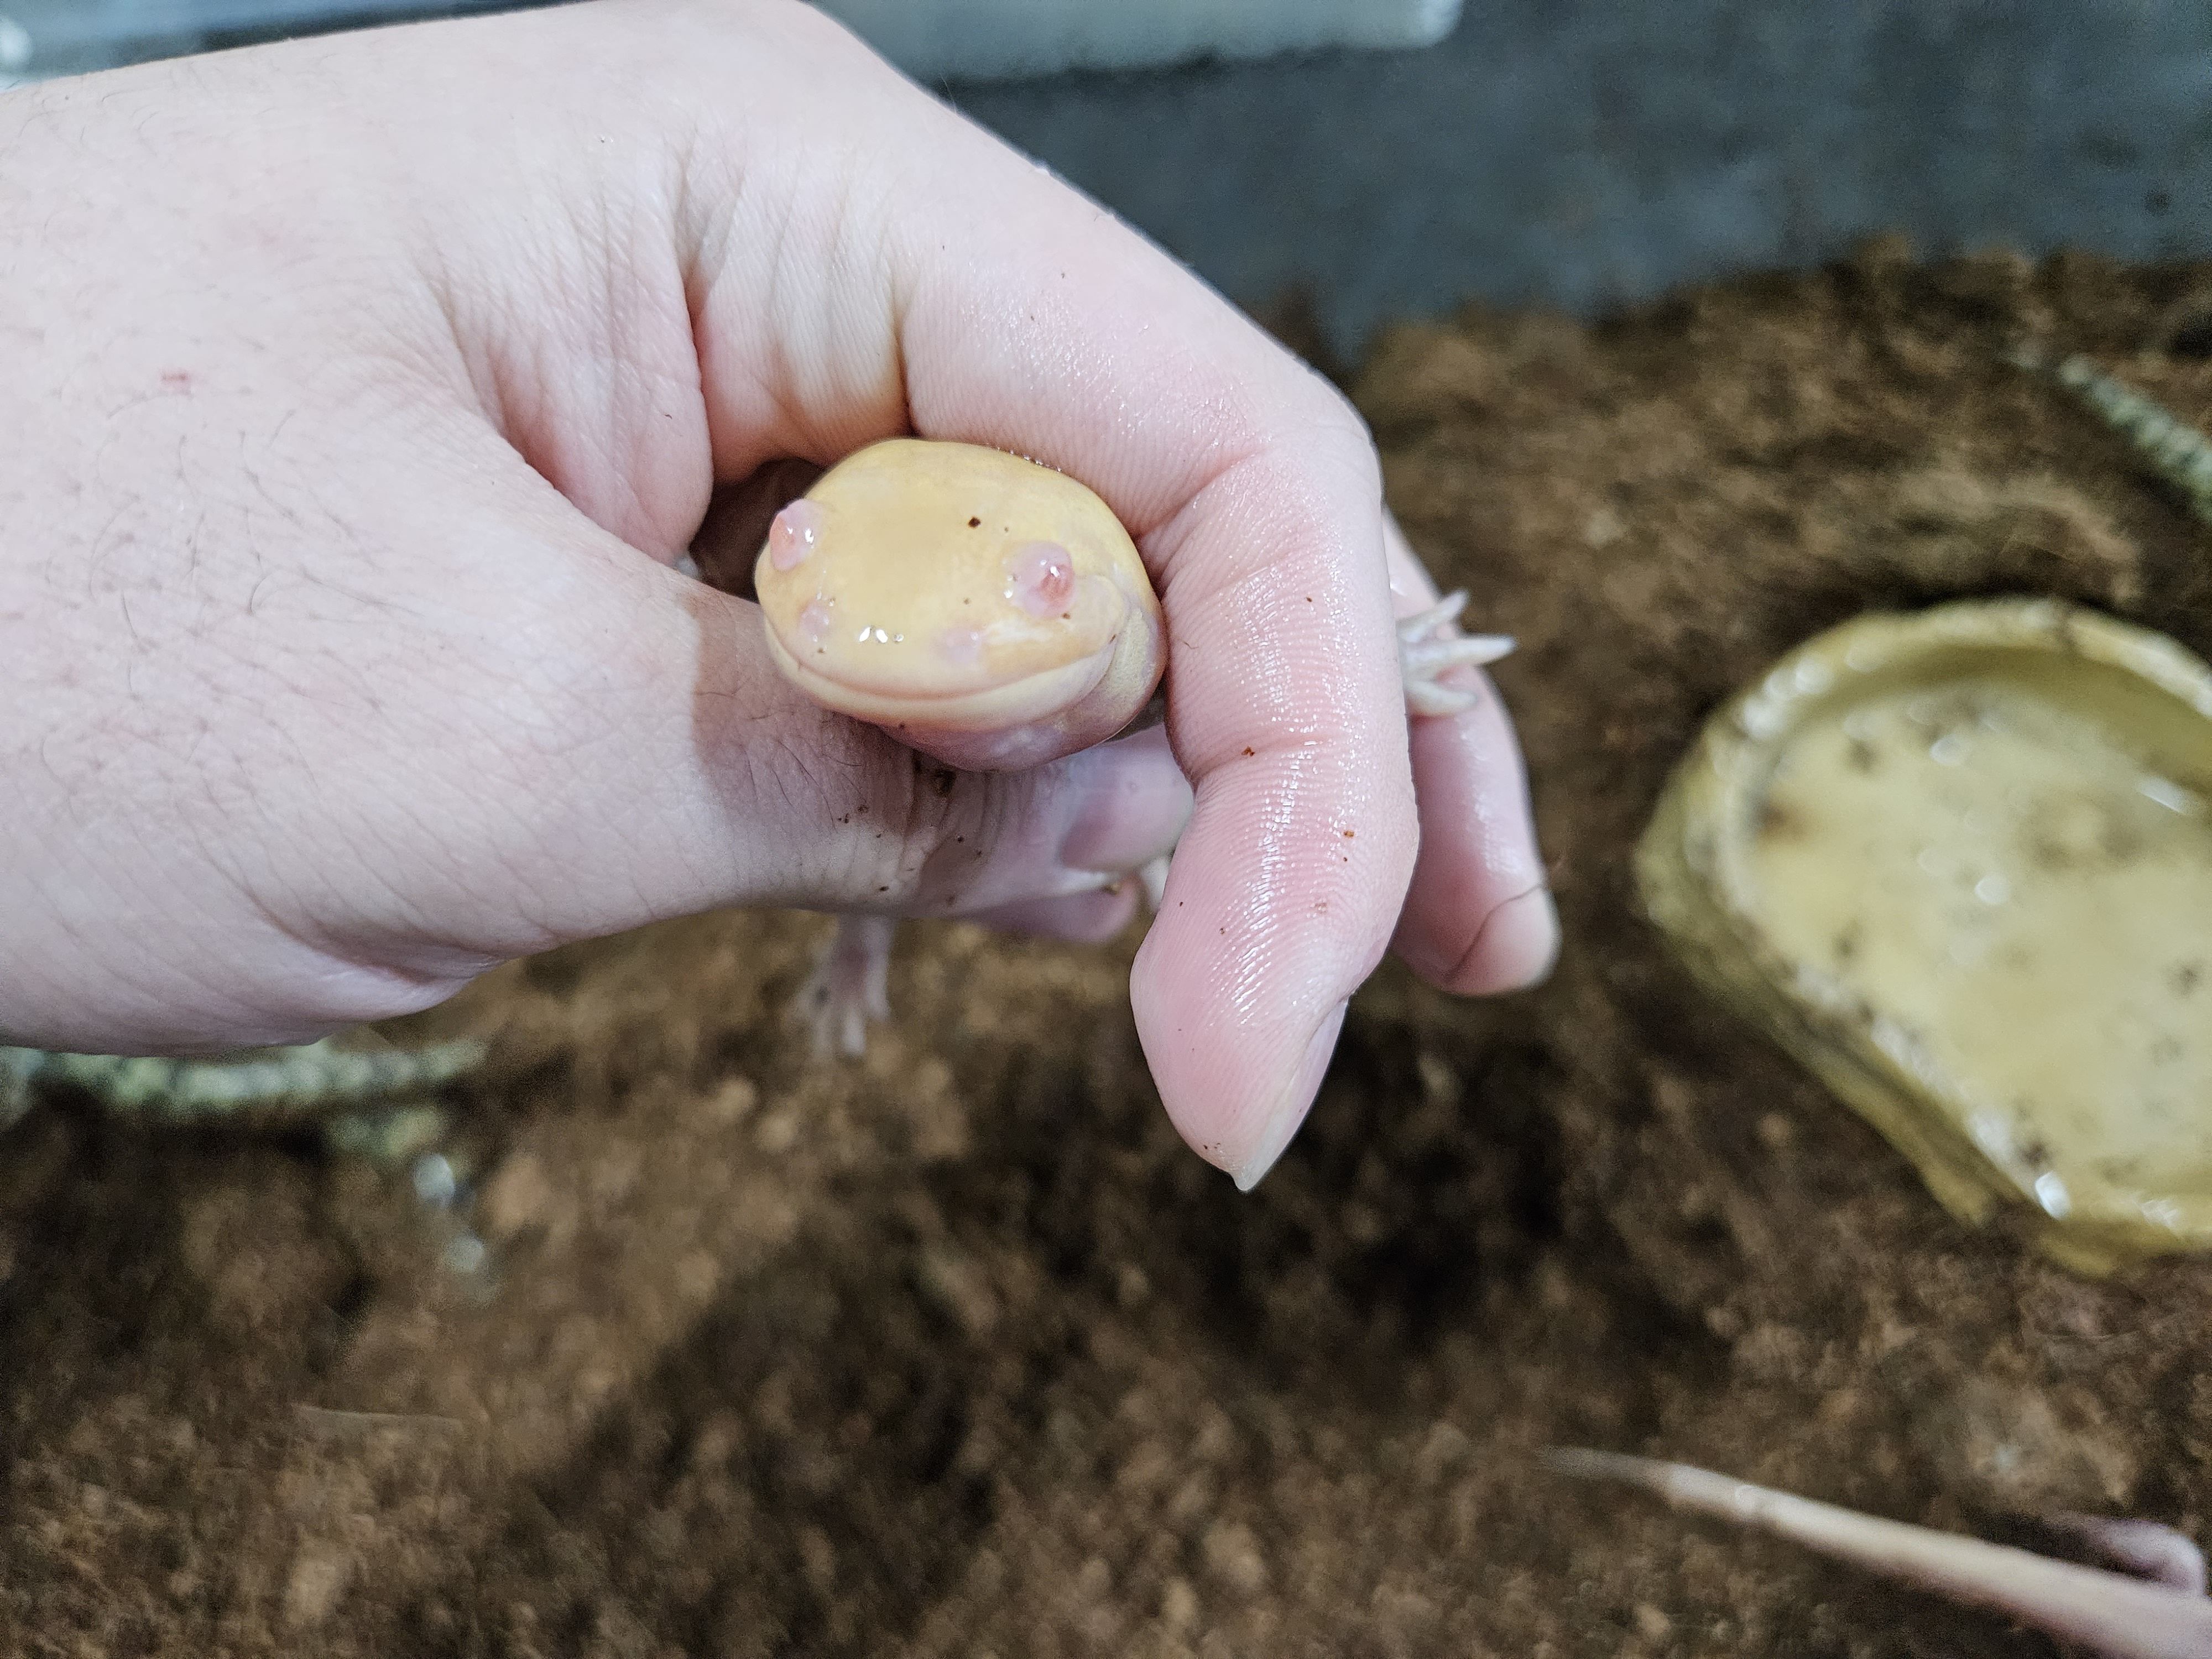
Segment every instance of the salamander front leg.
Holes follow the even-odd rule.
[[[868,1024],[890,1019],[887,988],[888,967],[897,924],[894,919],[872,915],[839,915],[836,933],[799,994],[796,1008],[810,1026],[817,1058],[827,1059],[836,1054],[855,1060],[865,1054]]]
[[[1504,635],[1462,635],[1452,630],[1469,597],[1462,590],[1448,596],[1433,607],[1398,623],[1399,648],[1408,711],[1414,715],[1440,716],[1462,713],[1480,702],[1480,694],[1472,689],[1443,684],[1439,678],[1455,667],[1482,667],[1510,654],[1516,641]]]

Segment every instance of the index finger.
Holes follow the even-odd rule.
[[[994,217],[977,203],[957,258],[922,258],[902,336],[910,407],[921,431],[1024,449],[1097,489],[1136,535],[1167,611],[1169,733],[1197,799],[1158,915],[1135,963],[1131,993],[1140,1038],[1168,1111],[1186,1140],[1249,1189],[1274,1161],[1305,1114],[1334,1045],[1346,1000],[1381,959],[1405,898],[1418,838],[1403,693],[1394,633],[1377,464],[1364,428],[1331,389],[1198,283],[1106,216],[1051,191],[1025,168],[1014,178],[1037,198]],[[988,313],[1020,320],[980,330]]]

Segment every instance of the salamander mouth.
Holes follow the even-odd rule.
[[[779,669],[812,700],[841,713],[884,726],[908,725],[951,731],[986,732],[1048,720],[1079,703],[1100,684],[1115,661],[1119,632],[1109,634],[1097,647],[1076,659],[1032,673],[995,676],[979,671],[968,677],[947,676],[934,664],[926,685],[915,675],[888,674],[865,676],[848,672],[846,664],[815,655],[811,661],[795,656],[772,621],[764,630]]]
[[[976,698],[1026,702],[1045,709],[1083,694],[1066,692],[1066,681],[1095,682],[1136,609],[1119,585],[1109,578],[1087,574],[1077,580],[1057,615],[1032,616],[988,595],[969,603],[921,605],[915,596],[855,592],[839,603],[834,582],[793,608],[796,593],[762,605],[770,638],[780,649],[779,661],[811,695],[840,708],[859,697],[875,708],[909,703],[944,709]]]

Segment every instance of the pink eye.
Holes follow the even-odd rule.
[[[1055,543],[1037,540],[1018,549],[1007,562],[1008,586],[1003,595],[1033,617],[1042,618],[1061,614],[1066,610],[1074,592],[1075,579],[1072,556],[1066,549]]]
[[[822,528],[822,510],[813,502],[801,498],[787,505],[772,521],[768,538],[770,562],[778,571],[788,571],[797,567],[817,543]]]

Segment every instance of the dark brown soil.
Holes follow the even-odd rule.
[[[1525,732],[1569,945],[1550,987],[1488,1006],[1450,1002],[1386,969],[1358,1002],[1314,1121],[1258,1194],[1242,1199],[1174,1140],[1145,1077],[1125,1006],[1126,956],[996,941],[957,926],[913,930],[893,978],[902,1018],[858,1068],[816,1067],[783,1014],[823,926],[811,918],[717,916],[517,966],[422,1026],[495,1035],[494,1073],[467,1103],[488,1164],[475,1215],[494,1253],[475,1279],[440,1267],[437,1236],[404,1186],[283,1143],[149,1136],[58,1102],[0,1141],[0,1651],[42,1654],[1205,1656],[2022,1656],[2056,1651],[1998,1624],[1615,1493],[1562,1485],[1530,1455],[1559,1440],[1676,1456],[1889,1515],[1986,1532],[2005,1514],[2054,1504],[2212,1528],[2212,1267],[2170,1262],[2123,1284],[2088,1285],[1945,1217],[1878,1138],[1687,987],[1632,909],[1626,855],[1673,758],[1718,700],[1803,635],[1863,608],[2033,588],[2104,604],[2212,652],[2212,555],[2203,531],[2075,407],[1995,360],[2015,330],[2090,351],[2193,420],[2212,405],[2212,273],[1988,258],[1926,270],[1881,247],[1844,269],[1707,289],[1593,330],[1542,315],[1478,315],[1387,338],[1358,380],[1407,530],[1482,619],[1524,642],[1499,673]]]

